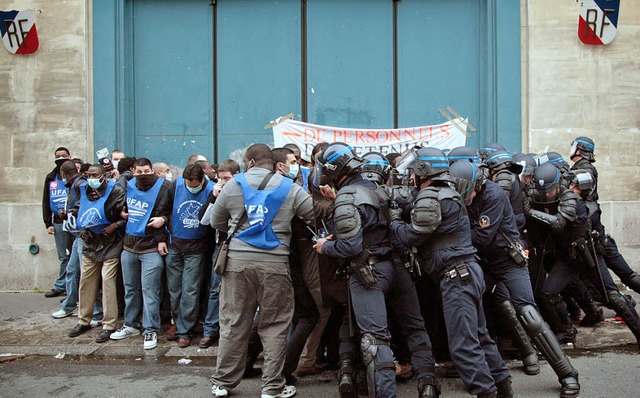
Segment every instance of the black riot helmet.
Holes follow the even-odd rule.
[[[560,171],[552,163],[544,163],[535,169],[533,179],[534,187],[532,200],[537,203],[541,203],[546,204],[556,202],[559,200],[561,192],[561,187],[562,179]]]
[[[595,145],[593,141],[590,137],[580,136],[575,139],[572,143],[571,148],[569,152],[569,158],[573,159],[574,156],[579,155],[583,157],[592,163],[595,162],[595,155],[594,157]]]
[[[316,165],[314,171],[314,185],[319,186],[320,176],[327,176],[339,189],[340,185],[339,182],[343,177],[356,172],[363,163],[362,159],[358,157],[352,147],[342,142],[336,142],[328,145],[321,153],[316,156]]]
[[[449,166],[448,161],[442,150],[432,147],[414,147],[407,152],[396,164],[396,169],[400,174],[404,174],[407,169],[413,170],[415,174],[415,182],[418,187],[426,180],[449,180],[447,171]]]
[[[530,178],[533,176],[535,167],[536,167],[536,163],[535,159],[531,156],[526,154],[521,153],[513,154],[513,161],[523,166],[522,173],[521,171],[520,175],[522,179],[526,178]]]
[[[470,162],[476,163],[480,163],[480,158],[476,149],[468,146],[460,146],[455,148],[451,149],[447,155],[450,165],[457,161],[462,160],[466,160]]]
[[[490,155],[485,161],[492,175],[496,174],[501,171],[507,170],[515,174],[521,174],[523,167],[518,163],[514,162],[513,158],[507,151],[501,150],[497,150]]]
[[[577,169],[575,170],[570,170],[568,173],[568,177],[570,184],[574,184],[581,192],[581,197],[586,199],[592,192],[594,188],[595,184],[592,175],[587,170],[581,169]]]
[[[478,150],[478,154],[480,157],[482,161],[486,161],[487,158],[492,154],[497,151],[500,150],[506,151],[506,149],[502,144],[495,142],[491,143],[486,144]]]
[[[537,164],[540,165],[547,163],[550,163],[563,173],[569,170],[570,168],[569,164],[565,161],[561,154],[557,152],[548,152],[541,155],[536,159]]]
[[[365,163],[361,166],[361,176],[366,179],[373,181],[381,185],[385,185],[389,178],[391,169],[391,167],[386,157],[382,153],[376,152],[369,152],[363,155],[363,159]]]
[[[473,193],[480,190],[485,180],[482,172],[476,164],[469,162],[460,161],[452,163],[449,169],[449,174],[453,182],[454,182],[456,191],[461,195],[466,206],[470,205],[473,200]]]

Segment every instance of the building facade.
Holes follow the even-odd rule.
[[[57,269],[53,239],[45,233],[40,206],[44,177],[53,167],[53,149],[66,145],[75,157],[95,162],[95,150],[122,148],[126,153],[183,166],[189,154],[200,153],[217,162],[254,142],[272,142],[271,132],[262,126],[281,115],[295,113],[296,119],[324,125],[371,128],[407,127],[445,122],[439,110],[449,105],[473,122],[478,131],[468,138],[470,146],[498,140],[512,151],[542,152],[547,148],[565,154],[574,136],[587,135],[594,138],[606,226],[636,270],[640,263],[633,260],[640,238],[633,232],[640,218],[638,161],[634,150],[640,127],[640,48],[635,44],[640,36],[640,4],[623,3],[619,14],[617,38],[608,46],[587,46],[578,39],[579,3],[550,1],[394,0],[213,0],[68,0],[64,1],[16,0],[3,5],[4,11],[33,9],[41,45],[36,54],[16,55],[0,49],[0,75],[7,84],[0,95],[0,132],[5,143],[0,151],[0,255],[0,290],[49,289]],[[32,242],[40,245],[41,251],[33,256],[28,249]]]

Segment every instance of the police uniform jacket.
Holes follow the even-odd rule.
[[[473,246],[477,249],[480,256],[489,263],[503,259],[507,256],[505,249],[510,245],[503,233],[515,242],[519,242],[519,235],[513,211],[509,200],[500,186],[493,181],[487,180],[472,202],[467,208],[472,228],[471,233]]]
[[[352,238],[344,239],[338,239],[325,242],[322,249],[324,254],[330,257],[348,260],[355,258],[366,248],[370,251],[371,255],[383,257],[389,256],[391,252],[391,239],[387,225],[386,218],[381,214],[380,210],[370,205],[366,204],[356,207],[361,219],[361,225],[359,229]],[[378,188],[374,182],[363,179],[359,174],[355,174],[343,183],[343,188],[350,186],[360,186],[374,191]],[[365,248],[365,240],[369,245]]]

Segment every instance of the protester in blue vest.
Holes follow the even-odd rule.
[[[157,345],[157,333],[160,329],[160,304],[161,280],[164,267],[164,258],[168,253],[167,243],[168,239],[165,229],[171,210],[169,206],[169,184],[154,174],[151,161],[146,158],[138,158],[134,163],[134,178],[127,183],[126,211],[122,213],[127,219],[124,247],[121,257],[122,269],[125,288],[125,312],[124,325],[110,336],[114,341],[140,334],[139,316],[142,309],[142,325],[144,329],[144,349],[154,349]]]
[[[102,330],[96,337],[96,343],[105,343],[115,331],[118,314],[116,282],[123,245],[122,236],[126,223],[121,214],[126,202],[126,191],[115,182],[107,182],[107,173],[102,164],[93,164],[86,172],[88,179],[80,188],[79,194],[80,198],[75,207],[77,228],[81,231],[78,240],[82,240],[82,268],[79,285],[79,297],[78,324],[69,333],[69,337],[75,337],[89,330],[92,312],[98,291],[102,287],[102,299],[103,309]]]
[[[221,269],[222,279],[220,287],[220,337],[216,367],[211,379],[213,383],[212,392],[216,397],[224,397],[241,382],[245,366],[247,349],[247,338],[250,333],[254,315],[259,305],[261,314],[258,330],[263,346],[264,362],[262,380],[262,397],[291,397],[297,392],[293,386],[285,386],[285,380],[282,373],[285,359],[284,355],[287,333],[293,317],[294,301],[288,262],[292,218],[299,217],[311,222],[314,216],[312,198],[292,181],[273,171],[271,148],[263,144],[254,144],[247,149],[244,157],[245,173],[239,174],[225,185],[214,205],[211,220],[212,227],[231,234],[225,271]]]
[[[202,168],[198,163],[185,167],[183,176],[176,179],[171,186],[169,193],[169,198],[172,210],[169,223],[171,235],[169,246],[169,252],[166,259],[167,276],[171,305],[171,312],[175,323],[178,346],[183,349],[191,344],[192,332],[198,318],[200,288],[205,260],[205,253],[210,242],[207,238],[208,227],[200,224],[199,213],[213,189],[213,184],[206,179]]]
[[[80,185],[86,182],[86,178],[79,173],[74,162],[70,160],[63,162],[60,168],[60,175],[68,192],[68,195],[65,201],[65,208],[61,214],[63,221],[63,230],[70,234],[70,239],[73,240],[72,247],[69,253],[66,271],[66,285],[65,285],[67,296],[62,302],[59,310],[53,313],[52,316],[58,319],[70,316],[75,310],[78,303],[78,289],[80,277],[82,245],[82,240],[77,238],[78,234],[76,215],[73,210],[80,199]],[[99,307],[96,319],[97,321],[102,319],[102,311]]]
[[[56,297],[66,294],[66,269],[68,261],[67,249],[70,249],[69,240],[69,234],[62,229],[63,217],[58,213],[64,209],[66,198],[68,193],[59,171],[62,164],[66,161],[72,159],[68,149],[64,147],[60,147],[55,150],[55,161],[56,167],[46,176],[44,184],[42,205],[43,219],[48,233],[54,236],[59,263],[59,270],[57,278],[52,289],[45,293],[45,297]]]

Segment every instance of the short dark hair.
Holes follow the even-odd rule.
[[[196,163],[188,165],[185,168],[182,175],[184,179],[195,179],[201,182],[204,178],[205,173],[201,165],[196,162]]]
[[[134,165],[136,158],[134,157],[125,157],[119,161],[117,169],[120,174],[130,170]]]
[[[194,163],[199,165],[204,169],[211,166],[211,164],[206,160],[199,160]]]
[[[58,147],[54,152],[55,155],[55,152],[64,151],[70,156],[70,151],[65,147]]]
[[[140,167],[147,166],[151,167],[152,169],[153,165],[152,162],[147,158],[137,158],[134,163],[134,168],[140,166]]]
[[[318,153],[322,152],[325,148],[329,146],[330,145],[326,142],[322,142],[317,144],[313,147],[311,154],[311,160],[315,162],[315,157]]]
[[[94,164],[91,164],[87,169],[90,167],[93,167],[99,169],[101,173],[104,173],[105,171],[104,166],[102,164],[98,163]]]
[[[68,173],[73,173],[73,174],[77,173],[77,169],[75,164],[72,160],[68,160],[64,162],[63,162],[61,166],[60,167],[60,171],[64,173],[65,175]]]
[[[74,158],[70,160],[73,161],[75,163],[80,163],[80,164],[84,163],[82,159],[78,158]]]
[[[298,145],[297,145],[293,143],[288,143],[283,146],[284,148],[289,149],[293,151],[298,150],[296,151],[301,151]]]
[[[278,163],[286,163],[288,154],[294,154],[294,153],[291,149],[284,147],[280,148],[274,148],[272,151],[272,156],[274,165]]]
[[[240,172],[240,167],[238,163],[234,160],[230,159],[225,159],[227,160],[222,161],[217,169],[217,172],[229,172],[232,174],[236,174]]]
[[[245,159],[249,160],[253,159],[257,163],[262,163],[264,164],[272,162],[272,155],[271,150],[266,144],[258,143],[259,144],[254,144],[248,147],[245,154]]]

